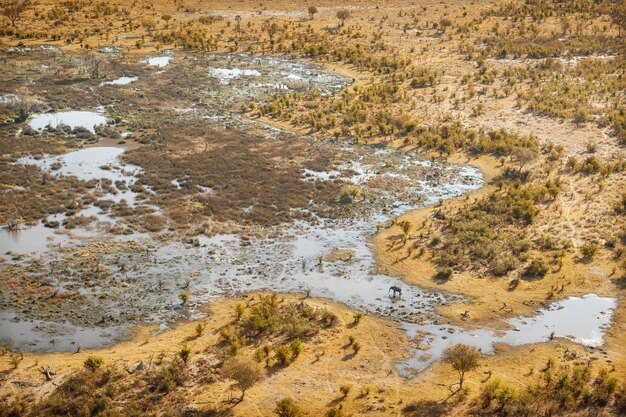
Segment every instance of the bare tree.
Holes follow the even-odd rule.
[[[263,22],[264,29],[267,31],[270,41],[272,41],[274,37],[274,36],[279,30],[279,25],[275,22],[270,21],[272,20],[267,20]]]
[[[521,173],[524,166],[534,161],[537,156],[536,152],[528,148],[520,147],[515,147],[512,152],[512,155],[519,165],[519,173]]]
[[[3,0],[0,4],[0,13],[11,21],[12,26],[16,28],[17,21],[20,19],[24,12],[30,8],[32,4],[31,0]]]
[[[236,31],[238,36],[240,35],[241,31],[241,17],[240,15],[236,15],[235,17],[236,25]]]
[[[345,19],[346,21],[350,16],[350,11],[345,9],[341,9],[343,10],[339,10],[336,15],[337,17],[341,22],[341,26],[343,27],[345,23]]]
[[[567,17],[563,17],[561,20],[561,24],[562,36],[566,36],[570,30],[571,24]]]
[[[308,8],[308,12],[311,20],[315,19],[314,18],[314,15],[318,13],[318,10],[316,6],[309,6]]]
[[[620,38],[622,35],[622,31],[626,31],[626,0],[619,0],[613,7],[611,10],[610,15],[613,22],[618,28]]]
[[[474,370],[479,367],[480,352],[475,347],[464,344],[459,344],[446,348],[443,353],[443,361],[449,363],[457,372],[459,376],[459,391],[462,390],[464,381],[465,373]]]
[[[241,399],[243,401],[246,391],[260,381],[265,377],[264,371],[259,364],[248,358],[234,357],[225,362],[221,372],[223,378],[235,381],[235,386],[239,388],[242,392]]]

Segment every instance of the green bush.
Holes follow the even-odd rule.
[[[546,263],[543,258],[534,258],[529,265],[525,271],[526,275],[538,277],[543,277],[548,273],[549,269],[548,265]]]
[[[616,378],[605,369],[601,369],[594,379],[590,366],[582,366],[566,367],[556,374],[551,370],[555,368],[554,361],[551,361],[542,374],[541,380],[524,387],[513,387],[503,383],[498,379],[494,379],[485,384],[481,390],[477,404],[480,410],[475,412],[485,416],[492,415],[568,415],[573,412],[577,414],[588,414],[592,409],[594,414],[600,412],[594,407],[605,407],[614,401],[615,409],[619,412],[620,395]]]
[[[292,340],[289,346],[289,348],[291,352],[292,357],[292,361],[296,359],[302,352],[304,348],[302,343],[299,339],[296,339]]]
[[[593,243],[588,243],[586,244],[585,244],[580,247],[580,251],[584,261],[591,261],[598,251],[599,250],[599,246],[597,244]]]
[[[294,359],[292,351],[288,345],[282,345],[274,348],[274,357],[276,362],[282,366],[286,366],[290,364]]]
[[[343,410],[336,408],[331,408],[325,412],[324,417],[344,417],[345,415],[343,411]]]
[[[452,276],[454,272],[452,268],[448,267],[447,268],[443,268],[438,270],[434,277],[436,280],[445,281],[449,280]]]
[[[288,397],[281,400],[276,403],[275,412],[278,417],[304,417],[304,413],[301,409],[291,398]]]
[[[91,372],[95,372],[98,369],[104,364],[104,360],[102,357],[90,355],[84,362],[84,367],[91,371]]]
[[[191,349],[187,346],[183,346],[179,352],[178,351],[178,355],[186,366],[191,356]]]
[[[178,361],[174,361],[168,366],[161,369],[161,371],[156,374],[152,382],[152,390],[164,394],[170,393],[172,391],[177,387],[182,385],[185,379],[184,370]]]

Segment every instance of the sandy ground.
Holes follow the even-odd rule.
[[[305,342],[305,350],[292,365],[270,375],[266,380],[249,390],[244,401],[233,406],[227,402],[240,394],[225,382],[209,384],[190,382],[175,391],[177,400],[182,396],[183,402],[193,409],[232,407],[232,412],[237,416],[270,415],[276,401],[289,396],[311,413],[323,412],[326,407],[339,406],[349,413],[377,416],[400,415],[403,408],[411,402],[417,402],[426,407],[432,402],[439,403],[450,395],[450,388],[456,380],[456,373],[446,364],[436,364],[413,378],[407,379],[398,375],[394,366],[416,342],[409,340],[395,322],[368,315],[356,326],[352,325],[354,312],[341,305],[322,299],[306,299],[307,303],[336,313],[340,319],[339,324],[326,335]],[[175,356],[184,345],[192,349],[192,357],[189,367],[192,373],[200,372],[204,362],[214,360],[218,341],[218,330],[234,320],[234,306],[253,295],[246,295],[242,298],[226,299],[212,305],[206,310],[208,317],[202,320],[178,324],[175,328],[154,335],[155,328],[139,328],[132,340],[104,349],[84,350],[74,353],[27,354],[15,370],[7,355],[0,356],[0,373],[3,377],[2,388],[3,395],[48,396],[62,380],[83,370],[83,361],[90,355],[102,356],[106,363],[132,372],[140,361],[144,361],[149,374],[164,359]],[[498,346],[496,354],[482,357],[480,368],[468,375],[467,384],[471,392],[475,392],[493,376],[514,384],[527,380],[531,381],[550,358],[566,364],[605,359],[601,352],[589,352],[577,344],[562,341],[552,343],[518,347]],[[353,336],[362,344],[362,350],[353,358],[349,353],[348,336]],[[40,370],[49,367],[55,374],[53,380],[47,383]],[[346,384],[352,385],[352,392],[343,400],[338,388]],[[207,326],[203,335],[196,338],[195,327],[200,322]],[[301,300],[302,296],[288,294],[280,296],[288,302]],[[252,348],[245,348],[240,355],[247,356],[252,354]],[[462,404],[455,409],[462,413]]]

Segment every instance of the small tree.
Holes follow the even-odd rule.
[[[338,408],[331,408],[324,413],[324,417],[344,417],[345,414],[344,413],[342,409]]]
[[[191,350],[188,346],[184,345],[178,353],[179,356],[186,366],[191,356]]]
[[[195,328],[196,336],[199,337],[203,334],[206,328],[206,324],[202,323],[198,323]]]
[[[239,388],[242,391],[241,400],[243,400],[247,390],[262,380],[265,376],[264,370],[255,362],[251,359],[239,357],[234,357],[225,362],[221,372],[223,378],[235,381],[235,386]]]
[[[276,403],[275,413],[276,413],[278,417],[302,417],[305,415],[301,409],[291,398],[288,397],[281,400]]]
[[[318,11],[317,7],[313,6],[309,6],[308,8],[308,12],[311,20],[315,19],[314,18],[314,15],[318,13]]]
[[[89,356],[84,362],[84,364],[85,368],[86,368],[92,372],[94,372],[98,369],[104,364],[104,360],[102,357],[96,356]]]
[[[342,399],[343,397],[345,399],[349,394],[351,392],[352,386],[351,384],[345,384],[340,386],[340,389],[339,389],[342,395]]]
[[[235,317],[236,321],[240,321],[243,316],[245,309],[244,305],[240,303],[238,303],[235,307]]]
[[[13,27],[16,27],[17,22],[21,17],[23,13],[31,7],[31,0],[3,0],[0,4],[0,11],[2,15],[6,17],[10,20]]]
[[[270,21],[272,20],[268,20],[263,23],[263,24],[265,31],[267,31],[270,41],[273,41],[274,37],[274,35],[280,30],[279,25],[275,22]]]
[[[344,9],[340,10],[339,10],[336,15],[339,20],[340,20],[341,24],[340,26],[343,27],[345,23],[345,19],[346,20],[350,17],[350,13],[348,10]]]
[[[179,299],[181,300],[181,304],[185,307],[188,303],[189,299],[189,291],[187,290],[185,290],[180,293],[179,294]]]
[[[622,31],[626,31],[626,0],[619,0],[613,7],[610,13],[611,18],[613,22],[618,28],[618,33],[621,38],[622,34]]]
[[[515,159],[519,166],[519,173],[521,173],[525,165],[529,164],[536,159],[537,155],[533,150],[526,148],[521,147],[517,147],[513,149],[512,154],[513,158]]]
[[[453,346],[452,346],[445,349],[443,355],[443,360],[451,365],[457,372],[459,376],[459,391],[462,390],[464,381],[465,373],[476,369],[479,365],[480,354],[475,347],[464,344],[458,344]]]
[[[15,369],[17,369],[24,358],[24,356],[23,351],[19,350],[16,352],[11,352],[10,357],[10,361]]]
[[[594,243],[589,243],[582,245],[580,248],[581,253],[584,261],[588,262],[591,261],[599,249],[598,245]]]
[[[525,273],[530,276],[541,277],[545,276],[549,270],[548,266],[545,261],[541,258],[534,258],[526,269]]]
[[[276,360],[280,365],[285,366],[289,365],[294,359],[293,353],[289,345],[282,345],[274,348],[274,356]]]
[[[236,24],[237,22],[236,29],[238,36],[241,32],[241,17],[240,15],[236,15],[235,18]]]
[[[302,343],[299,339],[295,339],[290,343],[289,348],[291,352],[292,360],[295,360],[302,352],[304,348]]]
[[[444,17],[444,18],[441,19],[439,23],[439,27],[440,27],[442,32],[445,32],[447,28],[451,26],[452,24],[452,20]]]

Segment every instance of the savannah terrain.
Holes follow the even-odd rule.
[[[40,1],[14,13],[7,12],[0,29],[2,49],[54,45],[63,53],[59,59],[3,54],[1,94],[21,94],[22,100],[2,104],[0,202],[0,223],[35,222],[67,206],[62,190],[72,190],[77,205],[89,204],[85,192],[94,186],[71,178],[42,177],[38,169],[11,164],[22,154],[59,153],[95,141],[77,133],[16,136],[31,112],[109,104],[125,116],[121,126],[140,133],[127,140],[138,146],[124,158],[147,169],[143,184],[166,191],[165,183],[192,169],[210,179],[220,173],[200,170],[207,146],[204,127],[191,122],[167,125],[168,112],[200,97],[183,81],[144,86],[153,94],[129,91],[120,100],[85,91],[84,85],[97,85],[104,76],[118,76],[145,56],[169,49],[193,57],[218,52],[242,52],[292,56],[318,63],[353,80],[343,93],[330,96],[284,92],[239,107],[240,115],[297,134],[419,152],[432,158],[477,166],[485,175],[486,187],[453,200],[404,214],[381,228],[371,241],[379,270],[425,288],[468,296],[470,301],[442,305],[437,311],[449,322],[469,328],[504,329],[506,318],[533,314],[555,300],[591,292],[618,300],[602,348],[590,349],[564,339],[533,345],[497,346],[495,355],[483,355],[468,365],[462,389],[451,360],[437,362],[410,378],[400,376],[394,366],[421,342],[409,339],[395,322],[305,294],[244,294],[205,305],[206,319],[185,321],[158,335],[141,326],[132,339],[107,348],[61,353],[29,354],[7,347],[0,358],[2,415],[116,416],[146,415],[417,416],[468,415],[621,415],[626,411],[626,174],[625,45],[626,5],[625,1],[423,1],[255,2],[173,1]],[[311,155],[305,144],[295,142],[275,157],[270,142],[259,143],[256,155],[224,166],[239,185],[220,201],[192,201],[179,190],[160,197],[141,191],[160,211],[108,207],[121,221],[114,234],[130,229],[153,233],[165,229],[184,237],[224,230],[251,234],[255,227],[282,222],[271,209],[243,216],[250,181],[262,174],[270,154],[277,160],[314,158],[321,170],[328,167],[333,155]],[[279,185],[264,177],[272,193],[256,197],[286,213],[289,206],[330,199],[343,191],[332,183],[322,189],[305,187],[297,181]],[[7,267],[3,276],[2,295],[10,302],[49,304],[42,289],[9,279],[15,274]],[[228,152],[246,146],[242,132],[219,144]],[[98,48],[114,45],[125,51],[121,60],[104,56]],[[43,59],[55,69],[43,77],[32,74]],[[186,61],[180,68],[191,78],[200,70]],[[30,86],[31,78],[47,81],[46,88]],[[120,138],[114,127],[97,135]],[[234,168],[249,163],[250,172]]]

